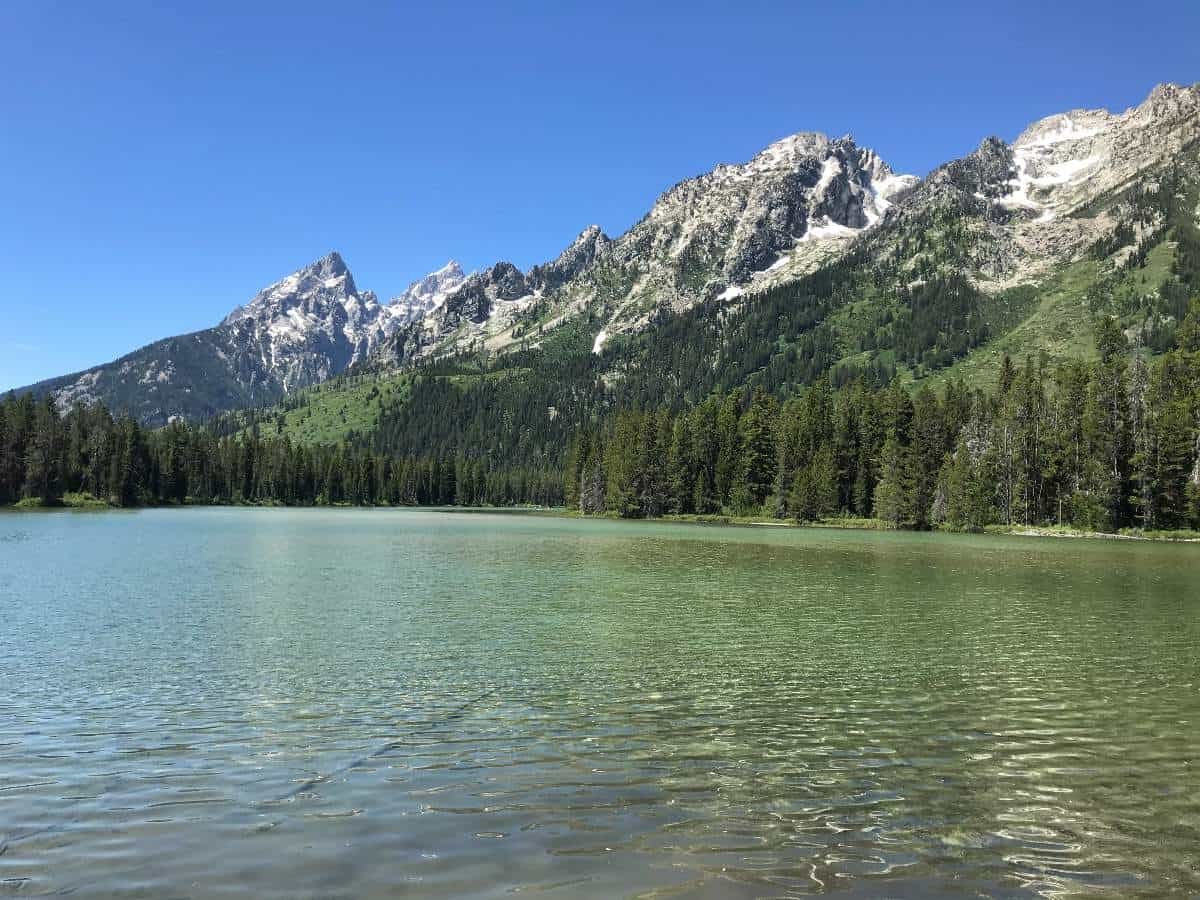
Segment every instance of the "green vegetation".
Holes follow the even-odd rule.
[[[385,406],[406,399],[411,382],[407,376],[375,377],[358,375],[341,377],[300,391],[284,400],[268,412],[260,414],[233,414],[228,418],[232,422],[246,421],[243,431],[251,431],[256,425],[260,433],[272,435],[307,444],[336,444],[369,433],[377,426],[381,411]]]
[[[102,406],[79,406],[61,416],[52,397],[36,402],[29,393],[19,398],[11,394],[0,403],[0,505],[85,507],[199,503],[233,503],[306,505],[450,505],[556,504],[561,501],[561,475],[557,470],[533,471],[486,460],[416,456],[395,459],[345,445],[303,445],[283,437],[263,437],[254,432],[223,436],[210,429],[176,423],[150,432],[128,417],[115,419]]]
[[[1162,540],[1200,541],[1200,530],[1192,529],[1126,529],[1119,531],[1122,536]]]
[[[74,492],[68,491],[63,493],[61,500],[61,505],[68,508],[85,509],[102,509],[111,506],[108,502],[88,492]]]
[[[1194,223],[1196,186],[1177,173],[1165,173],[1151,185],[1108,198],[1097,208],[1123,223],[1082,258],[1052,274],[1042,282],[987,295],[959,273],[973,269],[972,253],[991,252],[976,212],[950,204],[912,212],[864,240],[849,255],[795,281],[755,293],[738,305],[712,299],[678,315],[657,315],[652,328],[612,338],[601,356],[589,352],[600,323],[596,310],[549,331],[527,328],[520,347],[504,354],[464,353],[414,367],[404,376],[375,372],[341,378],[270,409],[233,415],[221,428],[239,430],[257,423],[261,431],[307,443],[344,443],[386,456],[485,459],[537,470],[562,466],[565,445],[578,423],[604,421],[616,410],[665,406],[677,414],[716,396],[742,391],[747,398],[759,387],[781,403],[824,378],[835,391],[856,381],[878,391],[898,376],[911,395],[925,386],[942,394],[952,385],[995,392],[1004,359],[1032,359],[1049,373],[1073,361],[1095,361],[1096,319],[1115,320],[1139,353],[1154,356],[1172,349],[1189,298],[1200,292],[1200,235]]]
[[[1095,358],[1093,326],[1094,315],[1088,303],[1089,292],[1097,283],[1100,266],[1093,260],[1083,260],[1069,266],[1039,289],[1028,289],[1032,302],[1024,306],[1027,315],[1009,330],[950,365],[919,380],[936,390],[944,389],[946,384],[960,381],[974,387],[994,390],[1004,357],[1019,358],[1031,354],[1055,365],[1072,360],[1090,360]],[[905,373],[905,380],[915,385],[919,382],[910,371]]]
[[[714,395],[683,411],[626,409],[579,431],[568,450],[564,488],[568,504],[586,514],[607,514],[630,518],[674,516],[770,517],[817,523],[840,515],[878,521],[891,528],[944,528],[979,531],[992,524],[1043,528],[1060,525],[1100,533],[1135,527],[1142,533],[1173,533],[1200,525],[1200,302],[1196,300],[1178,330],[1179,349],[1166,354],[1151,368],[1140,355],[1130,355],[1125,337],[1114,318],[1099,319],[1096,362],[1069,361],[1053,369],[1030,356],[1020,369],[1004,356],[993,392],[950,381],[940,398],[925,384],[911,397],[898,380],[878,391],[858,379],[835,391],[828,378],[781,402],[762,388]]]

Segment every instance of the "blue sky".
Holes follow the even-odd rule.
[[[32,0],[5,4],[0,47],[0,389],[101,363],[160,337],[207,327],[268,283],[335,248],[344,254],[359,285],[387,297],[454,256],[470,270],[506,258],[523,267],[550,258],[592,221],[614,236],[635,223],[662,190],[721,161],[742,161],[769,142],[798,130],[852,133],[901,171],[918,173],[972,150],[989,133],[1012,140],[1029,121],[1069,108],[1136,105],[1159,81],[1200,81],[1200,3],[1145,5],[1097,2],[986,4],[805,2],[537,4],[233,3],[65,3]]]

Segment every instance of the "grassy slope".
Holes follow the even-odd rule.
[[[1070,359],[1092,359],[1095,354],[1094,319],[1096,314],[1089,303],[1102,277],[1104,265],[1091,258],[1073,263],[1038,289],[1038,300],[1031,313],[1013,329],[988,342],[946,368],[933,373],[918,382],[939,391],[946,382],[961,379],[969,385],[990,389],[995,387],[1002,358],[1006,354],[1019,364],[1027,356],[1045,353],[1052,364]],[[1126,273],[1114,286],[1113,297],[1138,296],[1154,292],[1169,276],[1175,245],[1164,241],[1148,253],[1146,265]],[[903,380],[914,384],[911,374],[906,373]]]
[[[947,381],[963,380],[969,385],[990,389],[995,386],[1001,362],[1005,354],[1018,361],[1044,351],[1053,361],[1071,358],[1090,358],[1094,353],[1093,315],[1087,304],[1088,291],[1095,285],[1098,274],[1098,262],[1086,260],[1073,264],[1041,288],[1037,303],[1030,315],[1011,330],[979,347],[950,366],[933,373],[920,381],[938,391]],[[905,374],[905,380],[911,382],[911,375]]]
[[[287,404],[295,408],[280,408],[273,411],[282,421],[260,423],[260,429],[265,433],[275,432],[300,443],[327,444],[341,442],[350,431],[368,432],[375,427],[383,402],[406,397],[410,383],[409,376],[399,375],[376,379],[362,376],[336,379],[301,391]]]
[[[335,379],[298,392],[285,404],[268,410],[259,423],[260,433],[283,435],[296,442],[311,444],[333,444],[341,442],[352,432],[367,434],[377,426],[381,410],[386,404],[407,399],[412,386],[412,378],[407,373],[380,377],[362,376]],[[424,378],[443,378],[463,385],[474,379],[494,381],[517,377],[527,370],[519,368],[509,368],[497,371],[474,374],[433,375],[425,374]]]

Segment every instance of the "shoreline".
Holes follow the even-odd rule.
[[[985,534],[1004,536],[1046,538],[1116,540],[1167,543],[1200,543],[1200,532],[1182,530],[1175,532],[1143,532],[1127,529],[1122,532],[1104,532],[1073,528],[1069,526],[1047,526],[991,524],[978,531],[961,531],[945,528],[936,528],[925,530],[888,528],[880,519],[844,518],[832,518],[811,522],[765,519],[760,516],[742,516],[719,514],[670,514],[653,518],[629,519],[623,521],[635,521],[741,527],[836,529],[843,530],[884,531],[956,535]],[[573,518],[622,521],[619,517],[611,515],[583,515],[573,510],[545,510],[540,514]]]
[[[32,513],[43,512],[91,512],[163,509],[306,509],[429,510],[461,514],[481,513],[534,515],[551,518],[570,518],[583,520],[643,522],[748,528],[819,529],[918,532],[914,529],[895,529],[887,527],[881,520],[850,517],[825,519],[812,522],[766,519],[760,516],[741,516],[730,514],[669,514],[657,517],[624,519],[611,514],[587,515],[562,507],[530,506],[449,506],[325,504],[290,505],[275,501],[216,503],[187,502],[126,507],[113,505],[93,497],[73,497],[57,505],[44,505],[26,500],[13,504],[0,505],[0,512]],[[1065,526],[1013,525],[992,524],[973,532],[939,528],[929,529],[924,533],[1008,535],[1016,537],[1137,541],[1164,543],[1200,543],[1200,532],[1184,530],[1143,532],[1132,529],[1115,532],[1092,531]]]

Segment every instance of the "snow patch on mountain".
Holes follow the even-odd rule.
[[[821,217],[810,224],[803,235],[799,238],[799,242],[804,242],[850,238],[857,236],[864,228],[855,228],[835,222],[830,221],[827,217]]]
[[[1098,124],[1088,127],[1080,126],[1070,113],[1055,115],[1042,120],[1026,131],[1023,142],[1019,140],[1025,147],[1049,147],[1067,141],[1079,140],[1100,134],[1105,126]],[[1105,111],[1099,110],[1090,113],[1105,113]]]
[[[1143,103],[1118,115],[1102,109],[1072,111],[1049,116],[1027,127],[1011,146],[1013,165],[1007,194],[997,200],[1002,207],[1039,213],[1033,221],[1044,223],[1068,214],[1099,195],[1122,186],[1146,167],[1168,159],[1194,139],[1200,119],[1200,89],[1160,84]]]

